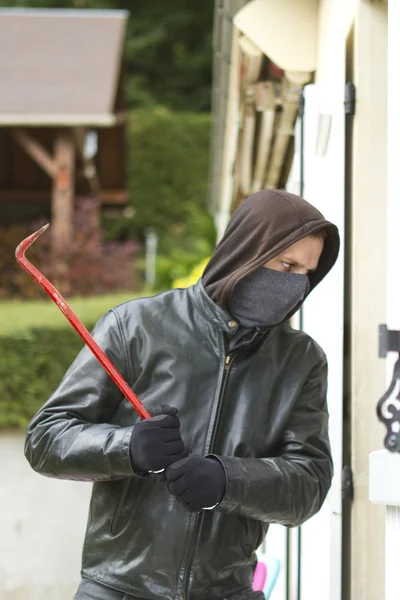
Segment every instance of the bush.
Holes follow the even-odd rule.
[[[2,350],[0,354],[0,428],[25,428],[30,419],[44,403],[56,388],[68,368],[82,347],[83,342],[76,332],[71,329],[57,329],[42,328],[30,330],[26,335],[16,335],[8,337],[1,337],[0,342]]]
[[[215,237],[214,227],[210,217],[202,212],[196,205],[193,205],[184,225],[174,228],[170,233],[166,233],[161,236],[159,253],[157,265],[157,281],[159,286],[170,288],[175,279],[188,276],[192,269],[212,253]]]
[[[172,288],[186,288],[197,283],[197,282],[201,277],[210,258],[206,258],[194,267],[189,274],[185,277],[178,278],[173,281]]]
[[[51,229],[40,236],[28,251],[27,257],[49,279],[63,296],[101,294],[124,290],[135,290],[140,286],[134,271],[133,258],[138,249],[138,243],[131,240],[120,242],[105,241],[100,225],[100,202],[93,198],[76,198],[75,202],[73,242],[58,255],[51,250]],[[26,237],[46,224],[47,220],[37,220],[29,226],[11,226],[0,229],[0,298],[41,298],[45,296],[41,288],[17,263],[14,255],[16,246]]]
[[[143,242],[146,228],[151,227],[157,231],[159,240],[157,268],[157,288],[162,289],[170,287],[174,279],[187,275],[196,264],[211,254],[215,244],[215,226],[207,208],[209,156],[210,119],[208,114],[174,113],[161,108],[153,110],[137,110],[131,112],[129,127],[129,140],[132,159],[129,172],[131,200],[135,213],[130,225],[120,222],[123,228],[131,227],[130,236],[135,235]]]
[[[129,166],[129,186],[132,204],[135,214],[131,224],[137,232],[143,232],[144,227],[153,227],[160,231],[168,231],[171,226],[185,222],[189,206],[193,203],[207,213],[210,130],[210,118],[208,114],[185,113],[175,113],[164,109],[140,110],[131,111],[128,124],[128,140],[131,159]]]
[[[73,329],[52,302],[48,299],[44,302],[0,302],[0,320],[3,334],[0,338],[1,351],[0,356],[0,428],[25,428],[31,418],[55,390],[66,371],[77,355],[83,345],[83,341]],[[129,294],[120,294],[82,299],[78,298],[74,299],[70,303],[74,311],[90,331],[99,317],[113,307],[131,298]],[[40,318],[40,327],[31,326]]]

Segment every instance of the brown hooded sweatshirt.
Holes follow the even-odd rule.
[[[283,191],[273,190],[263,190],[248,197],[235,211],[222,238],[209,261],[203,274],[203,283],[207,293],[212,300],[225,310],[229,311],[230,302],[236,285],[242,279],[262,266],[268,261],[299,240],[313,233],[325,230],[327,235],[317,269],[310,277],[310,293],[332,268],[338,256],[339,248],[339,236],[337,227],[325,219],[318,210],[301,197]]]

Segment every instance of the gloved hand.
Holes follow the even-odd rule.
[[[140,421],[134,425],[131,437],[130,446],[130,454],[132,466],[135,472],[142,473],[152,471],[157,471],[165,468],[169,465],[188,454],[180,435],[180,422],[177,416],[178,410],[166,404],[161,404],[149,410],[152,418]]]
[[[221,501],[226,491],[226,477],[224,469],[220,462],[216,459],[210,458],[206,458],[196,455],[190,455],[179,460],[167,468],[165,472],[168,489],[187,510],[191,512],[198,512],[205,508],[213,507]]]

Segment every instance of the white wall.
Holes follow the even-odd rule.
[[[0,433],[0,600],[71,600],[76,590],[79,580],[81,552],[91,489],[91,484],[50,479],[39,475],[31,469],[23,454],[24,435],[19,433]]]

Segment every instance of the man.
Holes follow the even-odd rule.
[[[265,536],[270,522],[291,526],[301,524],[319,510],[329,489],[332,475],[326,402],[327,367],[324,352],[309,336],[290,327],[288,320],[333,266],[339,251],[338,229],[305,200],[285,192],[268,190],[256,193],[243,202],[235,212],[199,283],[187,289],[173,290],[151,298],[132,300],[108,312],[93,331],[96,339],[154,417],[142,422],[88,349],[84,349],[67,372],[58,389],[29,424],[25,453],[33,468],[46,476],[94,482],[88,525],[83,552],[82,582],[75,599],[220,600],[246,600],[264,598],[262,592],[252,592],[255,552]]]

